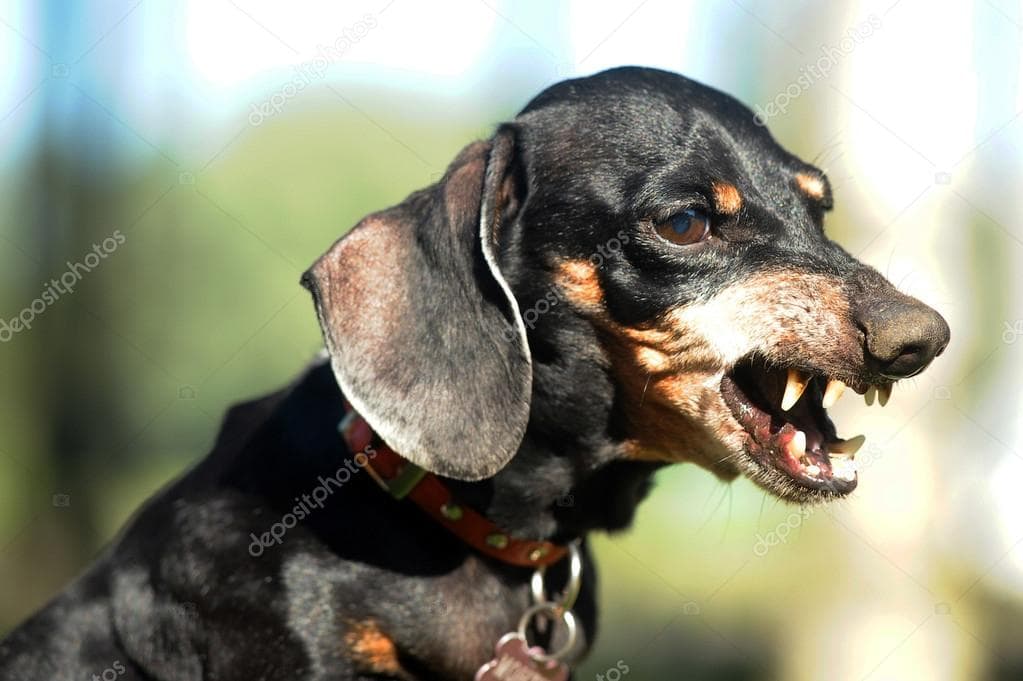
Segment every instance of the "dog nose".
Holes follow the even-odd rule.
[[[943,352],[950,339],[950,330],[944,318],[933,309],[910,297],[901,295],[893,298],[865,300],[857,315],[857,320],[865,335],[865,346],[868,362],[872,368],[885,377],[895,380],[909,377],[917,374],[927,367],[934,358]]]

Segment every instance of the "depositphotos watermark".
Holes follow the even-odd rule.
[[[521,316],[527,329],[533,330],[538,319],[549,312],[560,303],[564,301],[564,292],[559,286],[551,286],[544,295],[536,300],[530,308],[521,310]],[[620,230],[616,235],[600,246],[590,256],[588,260],[595,268],[602,269],[610,258],[620,252],[623,246],[629,243],[629,236],[624,230]],[[505,324],[503,335],[506,341],[513,342],[519,337],[515,328],[509,324]]]
[[[764,126],[770,118],[785,114],[792,102],[808,90],[817,82],[826,78],[837,65],[882,26],[881,18],[872,13],[866,20],[848,29],[837,45],[821,45],[820,55],[815,62],[807,64],[800,69],[800,75],[764,106],[754,105],[755,113],[754,120],[759,126]]]
[[[757,534],[753,550],[754,555],[761,558],[767,555],[771,548],[779,544],[787,544],[790,534],[801,526],[805,520],[814,513],[813,507],[805,506],[798,512],[792,511],[785,520],[778,524],[775,529],[765,535]]]
[[[249,534],[252,540],[248,548],[249,554],[254,557],[260,557],[267,548],[281,544],[287,531],[293,528],[302,520],[311,515],[314,510],[322,509],[329,497],[360,472],[377,453],[375,449],[369,445],[349,459],[330,476],[318,476],[319,484],[308,493],[294,498],[296,503],[290,511],[286,513],[265,532],[257,536],[254,532]]]
[[[84,278],[85,274],[90,273],[105,259],[125,243],[126,237],[120,230],[116,230],[99,244],[94,243],[91,251],[78,261],[66,261],[67,269],[57,278],[51,279],[40,294],[15,316],[8,319],[0,318],[0,343],[7,343],[19,332],[31,329],[36,319],[63,296],[72,293],[76,285]]]
[[[614,665],[610,667],[602,673],[595,674],[596,681],[619,681],[631,671],[630,666],[620,659]]]
[[[101,673],[94,673],[91,677],[92,681],[114,681],[124,674],[125,674],[127,670],[125,664],[119,660],[115,660],[111,666],[107,668]]]
[[[253,104],[248,120],[252,126],[259,126],[267,119],[281,112],[289,101],[315,82],[323,79],[331,64],[341,60],[344,55],[353,45],[361,40],[373,29],[379,25],[376,17],[372,14],[365,14],[362,19],[344,28],[339,36],[331,43],[325,46],[319,45],[313,58],[294,67],[295,76],[267,98],[257,104]]]

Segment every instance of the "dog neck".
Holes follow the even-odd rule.
[[[491,479],[475,483],[451,482],[453,493],[478,509],[494,522],[514,535],[563,543],[582,537],[592,530],[615,531],[625,529],[631,524],[637,507],[649,491],[653,474],[661,464],[615,460],[600,463],[594,452],[557,450],[553,448],[525,445],[506,468]]]
[[[593,530],[620,530],[630,525],[636,508],[649,489],[651,477],[659,464],[623,460],[610,438],[594,436],[609,429],[601,416],[542,402],[544,390],[537,390],[533,413],[559,415],[557,421],[532,421],[519,451],[504,469],[492,477],[475,483],[442,478],[456,500],[476,510],[512,536],[564,544]],[[230,477],[243,488],[275,497],[275,504],[286,510],[315,484],[318,476],[345,463],[345,446],[335,427],[344,414],[343,401],[327,361],[320,361],[286,392],[272,399],[275,404],[253,403],[235,408],[229,414],[218,442],[218,451],[241,445],[247,463],[236,467]],[[396,502],[365,476],[354,476],[363,480],[343,494],[331,495],[331,505],[340,504],[338,513],[348,513],[349,505],[341,501],[356,493],[380,513],[415,521],[415,525],[432,523],[423,511]],[[314,524],[330,524],[328,511],[313,514]],[[256,438],[250,424],[270,418],[260,429],[264,433]]]
[[[653,474],[664,464],[627,460],[613,437],[611,386],[606,386],[607,400],[592,400],[592,392],[599,392],[605,377],[588,375],[593,369],[588,365],[554,367],[537,363],[533,392],[532,417],[520,449],[507,466],[492,478],[474,483],[450,481],[453,493],[482,512],[491,520],[514,535],[563,543],[580,537],[593,530],[615,531],[627,528],[631,523],[638,505],[650,490]],[[573,393],[566,385],[577,386],[580,392],[589,391],[591,399]],[[550,390],[549,382],[557,382],[561,389]],[[571,380],[564,380],[566,372],[572,374]]]

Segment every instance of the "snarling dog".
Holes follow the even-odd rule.
[[[824,172],[784,151],[743,105],[721,93],[665,71],[623,67],[547,89],[487,141],[466,146],[439,182],[360,222],[305,273],[329,353],[284,391],[231,409],[211,455],[146,505],[101,559],[51,604],[12,633],[0,647],[0,678],[23,680],[81,679],[116,668],[118,680],[468,679],[493,656],[494,647],[539,597],[529,583],[535,567],[550,565],[551,590],[570,578],[565,548],[591,531],[625,529],[659,466],[695,462],[725,480],[744,474],[777,496],[799,503],[841,498],[856,487],[855,452],[861,438],[840,438],[826,413],[845,387],[885,403],[895,381],[919,373],[945,348],[950,335],[945,320],[826,238],[822,224],[833,198]],[[593,565],[584,548],[573,610],[580,622],[572,655],[587,649],[595,633]],[[527,657],[487,670],[490,679],[538,662]],[[544,628],[569,641],[553,606]]]

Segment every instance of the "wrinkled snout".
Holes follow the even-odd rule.
[[[888,286],[884,291],[865,295],[855,310],[855,319],[864,334],[864,350],[868,368],[886,378],[897,380],[913,376],[924,370],[946,347],[950,338],[950,330],[945,320],[938,312],[914,298],[900,293]]]

